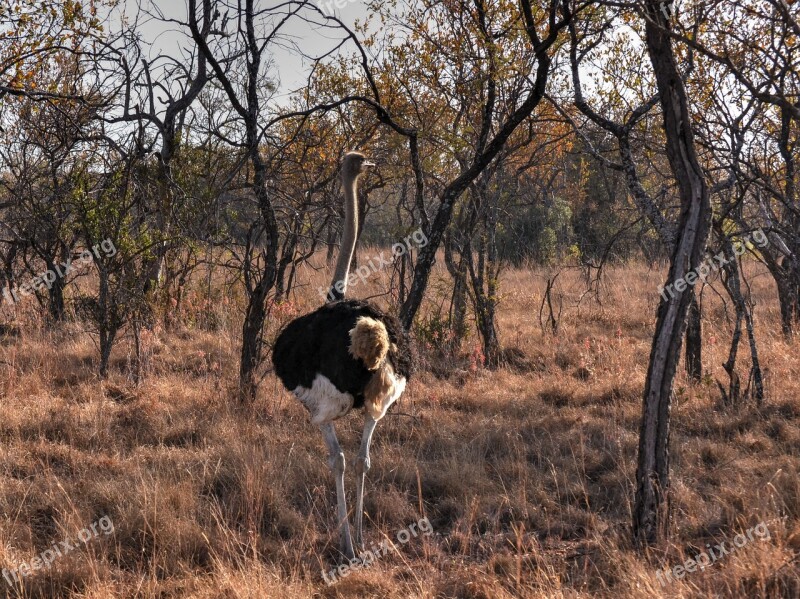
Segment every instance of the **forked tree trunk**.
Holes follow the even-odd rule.
[[[484,365],[490,368],[496,368],[500,361],[500,346],[496,323],[496,310],[498,293],[498,281],[499,269],[497,257],[496,230],[496,220],[493,206],[489,204],[496,199],[490,197],[486,190],[486,177],[483,183],[477,186],[481,199],[479,210],[480,232],[477,255],[477,270],[473,267],[472,252],[468,252],[468,264],[472,286],[477,324],[483,345]]]
[[[461,251],[458,255],[458,261],[456,261],[453,251],[452,231],[446,238],[444,244],[444,253],[446,266],[453,280],[453,288],[449,311],[449,322],[451,337],[448,344],[448,350],[456,356],[460,351],[467,332],[467,270],[466,259]]]
[[[736,370],[736,361],[739,343],[741,339],[741,325],[744,320],[747,329],[751,358],[750,376],[748,382],[752,381],[752,395],[760,406],[764,398],[763,379],[755,336],[755,329],[752,306],[745,299],[742,293],[741,274],[738,259],[728,261],[723,267],[725,274],[723,281],[726,290],[734,305],[736,313],[736,319],[728,359],[723,365],[723,369],[728,373],[729,379],[728,392],[718,381],[717,383],[722,393],[723,404],[735,405],[742,396],[741,381]],[[725,238],[724,246],[724,253],[729,256],[735,256],[733,245],[730,238]],[[724,238],[721,226],[717,225],[717,230],[720,236]]]
[[[674,296],[661,297],[645,386],[636,478],[637,485],[632,525],[634,540],[640,545],[648,545],[666,539],[669,520],[669,461],[670,401],[687,315],[695,287],[679,285]],[[696,269],[703,259],[711,218],[708,189],[695,149],[686,92],[680,76],[668,31],[670,24],[661,0],[648,0],[646,4],[646,43],[656,78],[663,115],[667,155],[678,186],[682,206],[676,243],[672,256],[667,285],[683,280],[687,273]]]
[[[489,368],[495,368],[499,365],[500,357],[500,348],[496,324],[496,309],[497,283],[494,275],[493,252],[491,246],[493,239],[484,229],[480,235],[477,252],[478,263],[476,268],[473,264],[470,245],[467,263],[469,268],[478,330],[482,340],[484,365]]]

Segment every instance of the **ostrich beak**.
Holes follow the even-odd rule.
[[[367,167],[373,167],[377,165],[373,162],[366,160],[362,163],[362,166]]]

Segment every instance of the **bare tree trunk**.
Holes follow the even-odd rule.
[[[795,327],[800,320],[800,262],[798,255],[798,245],[800,245],[800,216],[796,202],[796,186],[795,181],[797,168],[795,163],[796,151],[795,146],[791,143],[792,133],[792,115],[787,106],[781,106],[781,128],[778,146],[785,165],[784,184],[784,203],[790,216],[787,230],[788,244],[791,254],[784,257],[781,269],[784,275],[779,282],[779,295],[781,306],[781,313],[782,329],[785,337],[789,339],[793,336]]]
[[[116,309],[116,304],[112,296],[109,275],[105,268],[98,265],[99,287],[96,321],[98,326],[100,353],[99,374],[101,379],[107,378],[111,354],[117,334],[121,325]]]
[[[685,358],[687,374],[692,381],[696,383],[700,382],[702,378],[702,318],[701,309],[696,294],[692,294],[688,317],[686,335],[686,349]]]
[[[254,399],[258,382],[256,376],[256,372],[261,360],[261,351],[263,343],[262,330],[266,317],[266,299],[271,287],[266,279],[262,279],[250,295],[242,328],[242,344],[240,356],[239,385],[239,400],[243,403]]]
[[[708,190],[696,152],[686,92],[677,65],[668,30],[670,23],[660,0],[648,0],[645,5],[646,19],[646,43],[656,78],[663,115],[667,155],[678,186],[682,205],[677,238],[671,261],[667,284],[674,284],[675,294],[660,299],[644,394],[636,479],[636,492],[632,526],[634,541],[641,545],[653,544],[667,537],[669,518],[669,455],[670,403],[674,378],[679,358],[686,319],[695,287],[674,283],[685,282],[686,273],[694,272],[703,259],[711,218]]]
[[[155,292],[162,283],[162,277],[167,249],[167,239],[171,225],[168,215],[171,211],[172,197],[171,168],[169,162],[172,153],[162,149],[162,161],[160,165],[156,184],[157,188],[157,196],[155,200],[155,222],[154,231],[162,238],[157,240],[152,250],[152,257],[144,261],[143,266],[144,278],[143,291],[145,295],[151,295],[155,296]],[[168,146],[166,140],[163,145]]]
[[[477,267],[473,264],[471,246],[467,245],[468,257],[467,262],[471,278],[475,312],[479,332],[481,336],[483,348],[484,364],[491,369],[499,364],[500,348],[496,325],[496,296],[497,292],[496,279],[493,275],[492,252],[489,239],[486,231],[482,231],[479,240],[477,254],[478,262]],[[487,274],[487,261],[489,264]]]
[[[65,314],[65,306],[64,295],[65,281],[63,277],[57,277],[52,283],[49,292],[49,300],[48,300],[50,316],[54,322],[59,322],[63,321]]]
[[[253,142],[250,148],[250,158],[254,168],[254,178],[253,189],[260,208],[267,236],[267,242],[264,254],[263,270],[259,275],[258,281],[249,295],[245,318],[242,329],[242,345],[240,357],[239,388],[239,401],[244,402],[254,400],[258,383],[256,371],[262,359],[261,351],[263,344],[263,329],[267,315],[266,304],[267,297],[274,287],[277,275],[278,228],[268,191],[266,187],[267,177],[266,166],[259,154],[255,122],[248,137]]]
[[[798,292],[796,283],[792,279],[791,274],[781,274],[775,277],[776,282],[781,315],[781,328],[784,336],[788,341],[792,338],[794,334],[796,314],[800,312],[800,307],[798,304]],[[784,260],[788,267],[789,259]],[[785,269],[790,272],[789,268]]]
[[[723,404],[735,404],[741,396],[741,382],[736,369],[736,362],[739,344],[741,339],[742,323],[746,306],[741,293],[741,282],[737,260],[732,260],[723,265],[724,272],[723,281],[725,288],[733,302],[736,314],[735,321],[728,358],[722,365],[729,377],[728,391],[718,380],[717,384],[721,391]],[[727,255],[733,255],[733,249],[729,239],[724,235],[721,226],[717,226],[718,234],[725,239],[724,245]]]
[[[758,355],[758,349],[756,341],[752,302],[746,301],[742,289],[743,275],[737,258],[726,262],[723,266],[724,275],[723,282],[725,288],[735,307],[736,319],[728,358],[723,367],[729,377],[728,391],[718,380],[717,384],[721,391],[723,404],[730,405],[736,405],[743,396],[749,392],[749,381],[753,384],[752,395],[760,406],[764,399],[763,378]],[[747,389],[743,393],[741,387],[741,379],[736,371],[736,363],[738,348],[741,338],[743,320],[746,327],[751,356],[751,366]],[[726,236],[720,223],[715,223],[715,232],[723,241],[723,251],[725,255],[736,256],[731,238]]]
[[[484,363],[489,368],[496,368],[500,361],[500,347],[496,324],[496,308],[498,293],[499,266],[497,258],[496,235],[496,208],[493,203],[498,200],[488,189],[488,183],[494,174],[487,170],[473,189],[473,198],[467,236],[468,241],[477,225],[480,231],[477,252],[478,264],[474,265],[472,246],[467,240],[465,250],[474,303],[474,309],[479,333],[482,339]]]
[[[66,277],[57,276],[48,287],[48,309],[50,317],[54,323],[63,321],[65,314],[65,307],[64,292],[66,285]],[[54,251],[53,260],[45,259],[46,266],[50,272],[57,272],[56,263],[57,255]],[[62,252],[62,258],[69,259],[70,250],[67,249]]]
[[[445,263],[454,282],[449,311],[449,320],[450,332],[452,336],[448,348],[451,353],[456,354],[460,351],[467,332],[467,264],[463,253],[459,251],[459,256],[457,262],[453,250],[454,241],[452,232],[445,237],[444,246]]]
[[[761,369],[754,329],[755,329],[753,314],[753,302],[744,302],[744,298],[741,298],[744,309],[743,313],[744,315],[751,355],[751,366],[750,377],[752,380],[753,388],[752,392],[757,404],[761,405],[764,399],[763,376]],[[737,275],[741,272],[738,263],[734,260],[737,271]]]

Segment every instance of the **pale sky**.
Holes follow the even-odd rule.
[[[154,54],[160,51],[172,55],[177,55],[180,46],[191,47],[191,42],[180,30],[179,25],[160,21],[141,13],[139,17],[139,29],[147,42],[153,43]],[[309,66],[303,64],[303,59],[288,48],[275,47],[273,57],[278,77],[281,83],[280,93],[285,94],[291,90],[304,86]],[[297,18],[289,22],[282,30],[296,41],[306,54],[318,54],[329,50],[337,43],[330,30],[322,31],[313,27]],[[154,13],[153,7],[158,8],[165,17],[185,21],[188,8],[188,0],[124,0],[122,8],[130,21],[134,20],[139,2],[145,11]],[[366,3],[362,0],[338,1],[345,6],[340,9],[331,3],[330,9],[322,5],[329,0],[318,0],[317,4],[324,12],[338,16],[347,26],[352,28],[356,20],[364,21],[368,14]],[[276,4],[278,0],[271,2],[262,2],[257,5],[265,7]],[[113,21],[119,24],[119,15]],[[345,50],[352,51],[352,46]]]

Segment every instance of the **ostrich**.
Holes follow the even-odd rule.
[[[310,413],[311,423],[320,428],[329,452],[328,463],[334,475],[337,495],[337,515],[340,532],[340,549],[349,561],[355,557],[346,504],[344,485],[345,457],[336,436],[334,421],[346,415],[354,408],[364,408],[365,420],[359,453],[355,461],[356,485],[355,542],[359,550],[364,547],[362,531],[364,480],[370,465],[369,447],[376,424],[403,392],[413,367],[412,348],[408,337],[398,320],[364,301],[344,299],[351,260],[355,249],[358,224],[357,195],[357,180],[367,166],[375,166],[359,152],[348,152],[342,160],[341,177],[344,194],[345,221],[341,245],[327,303],[316,310],[289,322],[278,336],[273,349],[272,360],[276,374],[286,388],[294,394]]]

